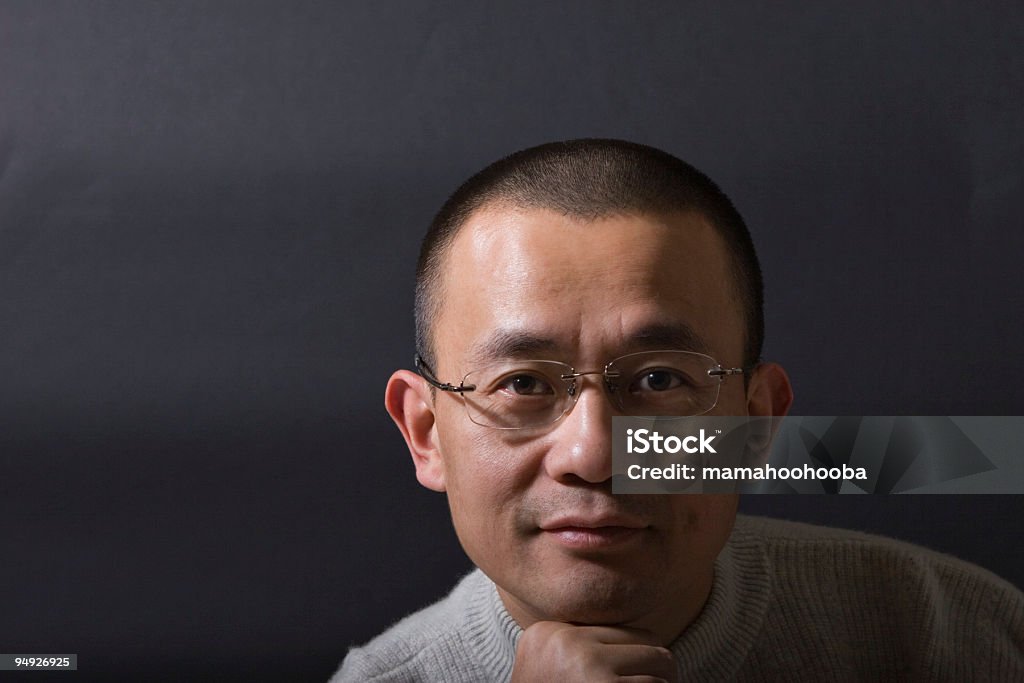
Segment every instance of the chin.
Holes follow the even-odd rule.
[[[639,600],[632,596],[620,595],[612,595],[605,599],[592,595],[582,595],[577,597],[563,598],[555,605],[548,618],[553,620],[580,625],[626,625],[640,620],[654,608],[653,600]]]
[[[630,622],[650,612],[656,605],[669,599],[649,577],[630,576],[610,572],[603,567],[583,566],[563,574],[551,583],[542,590],[548,595],[545,609],[553,619],[578,624],[618,624]]]

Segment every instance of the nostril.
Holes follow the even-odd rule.
[[[602,480],[596,480],[592,481],[582,475],[572,472],[566,472],[559,477],[558,482],[564,486],[597,488],[606,489],[609,494],[611,493],[612,480],[611,476]]]

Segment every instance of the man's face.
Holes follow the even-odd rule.
[[[508,610],[521,624],[539,620],[612,624],[643,624],[653,615],[704,599],[710,587],[713,562],[729,535],[736,513],[736,496],[684,495],[618,496],[611,495],[611,416],[617,413],[598,375],[581,379],[581,393],[573,410],[556,423],[537,429],[504,431],[473,424],[457,395],[438,391],[435,401],[435,436],[455,529],[468,555],[497,585]],[[438,378],[454,382],[485,363],[513,358],[562,361],[581,371],[601,370],[609,360],[633,352],[699,345],[725,367],[741,366],[744,336],[742,309],[736,297],[724,246],[714,229],[700,215],[618,216],[591,222],[573,219],[551,211],[491,207],[474,214],[456,237],[446,258],[442,286],[443,310],[434,327]],[[745,415],[747,407],[742,378],[725,381],[714,414]],[[492,348],[500,338],[507,351]]]

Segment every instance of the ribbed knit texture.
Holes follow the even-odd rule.
[[[1024,681],[1024,593],[989,572],[951,557],[889,539],[852,532],[740,515],[728,544],[716,561],[713,589],[700,615],[671,646],[684,681],[888,681]],[[332,683],[363,681],[508,681],[521,629],[504,608],[493,583],[478,570],[464,578],[446,599],[406,618],[362,648],[352,648]]]

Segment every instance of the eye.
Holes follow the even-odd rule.
[[[642,371],[636,375],[629,389],[632,392],[663,392],[678,388],[689,383],[688,379],[678,371],[654,368]]]
[[[528,396],[549,395],[554,393],[550,384],[543,378],[528,374],[516,374],[508,377],[501,381],[498,388],[502,390],[517,396]]]

